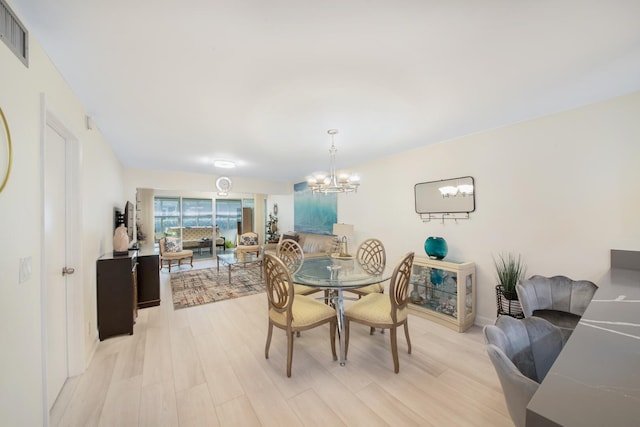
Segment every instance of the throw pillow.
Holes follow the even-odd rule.
[[[256,236],[242,236],[241,244],[244,245],[256,245],[258,244],[258,240]]]
[[[182,242],[180,238],[174,237],[166,237],[165,244],[166,251],[174,253],[179,252],[183,250],[182,246]]]
[[[293,240],[297,242],[299,242],[299,235],[294,233],[293,234],[289,234],[285,233],[282,238],[282,240],[288,239]]]

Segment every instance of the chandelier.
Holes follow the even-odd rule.
[[[335,129],[331,129],[327,131],[331,138],[331,147],[329,151],[330,155],[330,171],[328,175],[325,173],[315,173],[311,176],[307,178],[307,183],[313,194],[318,193],[343,193],[356,192],[359,185],[360,178],[357,174],[343,173],[337,174],[335,166],[335,157],[337,150],[334,144],[334,137],[339,131]]]

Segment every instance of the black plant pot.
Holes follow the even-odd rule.
[[[506,291],[502,285],[498,285],[496,288],[497,314],[498,316],[503,315],[507,315],[519,319],[524,318],[524,314],[517,295],[515,291]]]

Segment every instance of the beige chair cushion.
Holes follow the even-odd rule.
[[[167,252],[163,253],[162,258],[168,260],[181,259],[193,256],[193,251],[191,250],[181,250],[183,251],[175,252]]]
[[[369,285],[364,287],[353,289],[356,293],[361,294],[381,293],[384,291],[384,287],[382,283],[376,283],[378,284]]]
[[[345,309],[345,315],[371,323],[380,324],[389,324],[393,323],[391,316],[391,304],[389,295],[378,293],[372,293],[355,302]],[[398,323],[407,318],[408,308],[398,310],[397,317]]]
[[[336,313],[334,309],[327,305],[315,300],[302,295],[296,295],[293,303],[292,310],[293,319],[292,324],[293,329],[312,325],[324,319],[335,317]],[[280,313],[270,308],[269,313],[270,318],[273,322],[286,328],[287,321],[286,317],[286,313]]]

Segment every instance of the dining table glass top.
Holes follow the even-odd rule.
[[[371,266],[361,265],[355,258],[349,259],[341,259],[328,257],[305,259],[298,271],[292,273],[292,278],[295,283],[310,286],[329,289],[334,288],[347,289],[352,288],[356,288],[382,282],[390,279],[392,272],[390,269],[386,268],[379,272],[375,272],[376,268]]]

